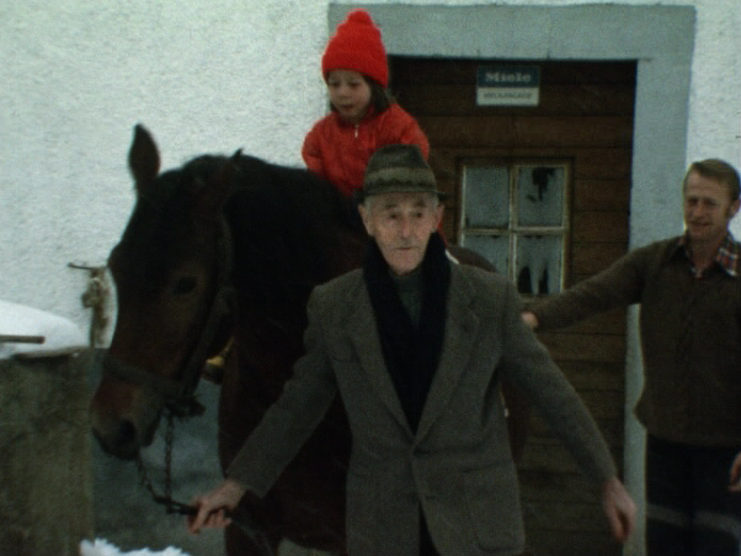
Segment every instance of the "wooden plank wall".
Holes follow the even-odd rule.
[[[460,190],[459,177],[461,159],[471,157],[543,159],[567,159],[572,165],[570,205],[571,229],[566,257],[567,287],[604,268],[627,251],[635,78],[635,63],[541,62],[540,104],[536,107],[477,107],[475,88],[477,66],[491,62],[472,60],[422,59],[391,57],[391,87],[400,104],[417,118],[431,142],[430,163],[437,175],[440,188],[450,194],[443,230],[450,241],[457,240]],[[571,457],[537,415],[533,415],[529,442],[519,467],[529,549],[535,556],[620,555],[620,548],[611,538],[596,494],[587,484]],[[625,311],[613,311],[565,330],[539,335],[588,406],[606,438],[620,467],[623,458]]]

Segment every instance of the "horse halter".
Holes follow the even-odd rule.
[[[135,366],[125,364],[107,355],[103,359],[103,373],[131,384],[141,386],[148,389],[163,399],[165,408],[172,414],[178,417],[189,417],[202,414],[205,408],[196,400],[195,391],[201,376],[204,363],[208,357],[222,318],[230,314],[234,293],[231,283],[233,259],[231,233],[226,218],[222,217],[220,222],[221,232],[217,239],[217,263],[216,292],[199,339],[189,358],[175,380],[153,374]]]

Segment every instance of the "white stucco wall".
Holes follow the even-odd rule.
[[[178,165],[193,155],[204,152],[232,152],[238,148],[276,162],[300,165],[299,148],[306,130],[325,110],[324,90],[318,63],[329,31],[327,23],[328,2],[321,0],[193,0],[180,2],[75,0],[0,2],[0,298],[58,313],[87,328],[90,316],[78,299],[86,286],[87,273],[66,267],[69,262],[102,264],[124,227],[134,199],[125,160],[133,125],[139,121],[150,128],[161,146],[164,168]],[[686,161],[714,155],[741,164],[741,5],[739,0],[652,1],[622,0],[624,5],[695,5],[697,10],[697,32],[692,70]],[[526,0],[478,4],[571,6],[585,2],[561,0]],[[407,1],[407,5],[464,5],[470,0]],[[734,230],[741,237],[741,222],[735,221]]]
[[[133,192],[125,162],[133,125],[139,122],[149,127],[160,143],[164,168],[176,166],[197,153],[234,151],[239,148],[278,163],[299,164],[301,139],[313,120],[324,112],[324,93],[318,63],[327,36],[326,5],[322,2],[290,1],[273,2],[217,0],[182,2],[156,2],[76,0],[12,2],[1,0],[0,15],[0,297],[66,315],[86,328],[90,316],[78,299],[86,286],[87,273],[67,268],[69,261],[102,265],[124,226],[133,204]]]

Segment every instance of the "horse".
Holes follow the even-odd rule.
[[[368,238],[356,213],[331,184],[305,169],[276,165],[238,151],[232,156],[201,154],[178,168],[160,173],[160,154],[151,133],[137,124],[127,160],[136,190],[136,204],[118,244],[112,249],[107,262],[116,290],[118,314],[109,349],[97,363],[100,379],[90,403],[92,431],[104,449],[118,458],[132,459],[151,442],[164,412],[183,417],[198,411],[193,395],[206,360],[231,343],[219,393],[219,461],[225,470],[248,435],[281,392],[295,362],[303,352],[303,333],[307,323],[306,304],[313,287],[362,265]],[[235,512],[236,523],[225,530],[225,548],[230,556],[263,556],[274,554],[283,538],[304,547],[340,554],[346,554],[344,525],[345,479],[351,443],[349,427],[339,399],[264,499],[246,494]],[[522,453],[530,407],[512,388],[503,391],[510,413],[510,439],[515,457]],[[449,253],[462,263],[492,268],[482,256],[450,244]]]

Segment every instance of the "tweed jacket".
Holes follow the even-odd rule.
[[[443,351],[415,435],[411,431],[385,364],[371,305],[361,270],[356,270],[314,290],[309,305],[309,324],[305,337],[307,354],[298,361],[281,397],[246,442],[226,474],[260,496],[265,494],[322,418],[337,392],[342,396],[354,439],[347,480],[347,531],[350,556],[418,556],[419,510],[424,512],[431,535],[441,556],[516,555],[525,549],[516,470],[509,447],[505,410],[500,392],[500,377],[505,376],[529,394],[535,408],[560,436],[586,474],[599,485],[616,474],[614,463],[602,437],[578,396],[520,317],[519,295],[506,279],[465,265],[452,265]]]
[[[701,280],[692,275],[686,252],[679,244],[679,237],[673,237],[633,250],[605,270],[562,293],[536,301],[529,308],[537,316],[540,329],[561,328],[605,310],[640,302],[640,331],[644,368],[644,388],[636,408],[636,415],[650,434],[669,441],[700,446],[731,447],[741,445],[741,304],[741,261],[737,261],[735,277],[715,265]]]

